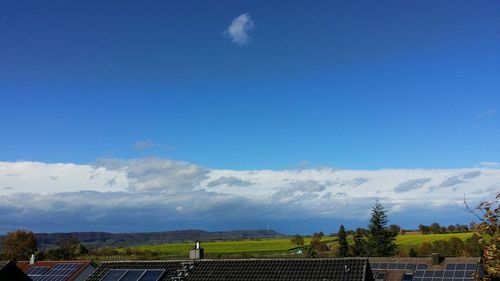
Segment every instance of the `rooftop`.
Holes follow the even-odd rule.
[[[11,261],[1,261],[0,259],[0,280],[7,280],[26,281],[30,281],[31,279],[15,265],[15,263]]]
[[[28,261],[21,261],[17,262],[17,266],[24,272],[34,281],[42,280],[47,281],[73,281],[85,271],[88,266],[93,266],[92,261],[88,260],[82,260],[80,261],[36,261],[33,265]]]
[[[473,274],[475,274],[478,268],[479,258],[475,257],[471,257],[443,258],[439,264],[433,264],[432,258],[381,258],[376,257],[369,258],[370,266],[376,281],[473,281]]]
[[[349,281],[374,281],[366,258],[349,258],[345,259],[258,259],[236,260],[206,260],[148,261],[104,262],[86,281],[109,281],[130,280],[139,281],[150,280],[207,281],[215,280],[238,281],[260,281],[264,280],[271,281],[300,281],[317,280],[326,281],[330,280]],[[151,278],[156,275],[157,279]]]

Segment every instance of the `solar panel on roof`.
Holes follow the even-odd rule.
[[[378,269],[378,268],[380,264],[381,263],[371,263],[370,266],[372,269]]]
[[[121,281],[136,281],[144,274],[145,270],[128,270],[125,274],[120,280]]]
[[[428,265],[426,264],[417,264],[417,270],[427,270]]]
[[[406,263],[398,263],[396,267],[398,269],[405,269],[406,267]]]
[[[70,263],[59,263],[50,268],[47,266],[35,266],[30,269],[27,274],[32,280],[37,281],[64,281],[68,280],[71,275],[77,270],[80,264]]]
[[[409,263],[406,265],[406,269],[409,269],[414,270],[416,266],[416,264]]]
[[[138,281],[158,281],[161,277],[165,271],[166,270],[147,270],[144,274]]]
[[[452,270],[448,270],[444,271],[444,277],[447,278],[452,278],[454,274],[454,271]]]
[[[28,270],[27,274],[30,275],[40,275],[49,270],[49,267],[45,266],[33,266]]]
[[[425,272],[426,271],[416,271],[414,275],[416,276],[414,277],[423,277]]]
[[[443,277],[444,273],[443,271],[435,271],[434,273],[434,277]]]
[[[466,270],[476,270],[477,266],[476,264],[467,264],[466,266]]]
[[[387,263],[381,263],[379,267],[379,269],[387,269],[389,264]]]
[[[457,264],[455,270],[465,270],[466,266],[466,264]]]
[[[455,270],[456,264],[447,264],[445,270]]]
[[[120,269],[110,269],[107,274],[103,277],[102,281],[118,281],[127,271],[128,270]]]
[[[44,274],[46,275],[58,275],[69,276],[73,274],[76,270],[69,270],[55,269],[51,269]]]
[[[64,281],[68,279],[68,277],[66,276],[54,276],[40,275],[38,276],[32,277],[30,278],[34,281]]]
[[[161,270],[131,269],[111,269],[100,281],[158,281],[166,270]]]
[[[396,269],[397,265],[397,263],[389,263],[388,268],[389,269]]]

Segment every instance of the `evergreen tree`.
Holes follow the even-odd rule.
[[[338,236],[339,244],[339,251],[338,256],[340,257],[344,257],[348,256],[348,248],[347,235],[345,229],[343,225],[340,225],[340,227],[337,236]]]
[[[388,229],[386,226],[388,222],[386,211],[382,205],[377,201],[375,205],[372,209],[372,214],[369,225],[367,245],[368,247],[368,254],[371,256],[390,256],[394,254],[396,250],[396,245],[394,242],[396,235]]]
[[[366,251],[366,244],[364,232],[362,229],[358,228],[353,235],[353,240],[354,244],[352,248],[352,251],[354,256],[366,256],[367,252]]]

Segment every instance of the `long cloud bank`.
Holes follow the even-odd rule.
[[[130,159],[105,159],[93,165],[62,163],[20,162],[0,162],[0,232],[6,232],[18,228],[28,228],[38,231],[74,231],[93,230],[116,231],[148,231],[181,228],[234,229],[271,227],[287,233],[318,231],[335,231],[337,222],[353,226],[365,226],[372,206],[377,199],[388,208],[391,221],[409,227],[434,221],[446,223],[470,222],[473,218],[464,211],[464,197],[473,205],[481,200],[493,198],[500,189],[500,169],[484,168],[456,169],[394,169],[372,170],[338,170],[326,168],[295,170],[251,170],[243,171],[210,169],[188,162],[156,158]]]

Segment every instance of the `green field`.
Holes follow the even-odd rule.
[[[437,240],[448,240],[452,237],[457,237],[464,241],[472,236],[472,231],[467,233],[461,233],[443,234],[421,235],[407,235],[401,236],[401,235],[397,237],[396,242],[398,246],[402,250],[407,251],[412,247],[416,247],[420,246],[424,242],[428,242],[430,243]]]
[[[201,243],[204,249],[207,257],[227,257],[236,256],[261,257],[276,257],[294,255],[294,251],[292,249],[297,246],[290,242],[290,238],[281,238],[279,239],[245,240],[239,241],[209,242]],[[407,251],[412,247],[417,247],[424,242],[432,242],[438,240],[447,240],[454,236],[464,240],[471,237],[473,233],[455,233],[451,234],[417,235],[415,234],[397,236],[396,243],[402,251]],[[151,251],[157,253],[163,258],[182,258],[187,257],[189,249],[193,248],[193,243],[177,243],[173,244],[164,244],[158,245],[136,246],[130,248],[135,251]],[[326,237],[322,240],[328,243],[335,243],[336,237]],[[309,242],[309,238],[305,238],[306,246]],[[124,254],[125,251],[122,247],[119,252]]]

